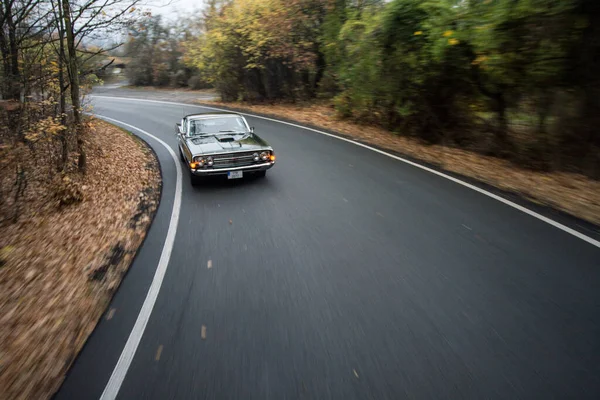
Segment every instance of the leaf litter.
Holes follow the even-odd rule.
[[[145,236],[158,205],[161,189],[160,169],[154,153],[140,140],[112,125],[95,120],[91,131],[85,134],[85,143],[88,159],[88,171],[86,175],[72,174],[67,181],[74,184],[83,196],[81,201],[60,205],[60,201],[46,194],[44,185],[28,185],[21,217],[16,223],[3,222],[0,227],[0,310],[0,386],[3,399],[48,399],[59,388],[70,365],[101,317]]]

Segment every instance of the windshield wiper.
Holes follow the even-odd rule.
[[[245,132],[243,132],[232,130],[220,130],[219,133],[234,133],[241,134]]]

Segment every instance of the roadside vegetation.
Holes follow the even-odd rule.
[[[225,102],[239,101],[255,103],[331,103],[338,117],[364,125],[378,126],[402,136],[411,137],[426,144],[441,144],[503,159],[519,166],[537,171],[561,171],[579,173],[595,179],[600,179],[600,72],[600,2],[593,0],[427,0],[358,1],[338,0],[210,0],[202,13],[179,19],[175,26],[157,17],[147,16],[132,26],[128,46],[133,68],[128,71],[132,83],[142,85],[191,86],[199,88],[212,84]]]
[[[2,61],[0,85],[0,394],[7,399],[48,399],[61,383],[65,373],[99,319],[143,239],[157,206],[160,192],[160,174],[155,156],[143,143],[119,129],[86,116],[85,95],[91,86],[100,80],[114,61],[106,58],[107,51],[116,45],[99,46],[100,38],[120,31],[139,15],[135,8],[137,1],[103,0],[2,0],[0,4],[0,53]]]

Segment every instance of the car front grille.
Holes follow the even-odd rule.
[[[254,152],[239,152],[235,153],[213,155],[213,168],[225,168],[246,166],[255,165],[254,156]]]

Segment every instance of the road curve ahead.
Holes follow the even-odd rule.
[[[118,392],[118,399],[505,399],[600,399],[600,249],[540,220],[451,181],[361,147],[300,128],[248,116],[249,123],[275,148],[279,163],[263,179],[231,182],[218,180],[194,189],[184,169],[180,216],[168,268],[141,340]],[[56,399],[100,399],[135,323],[155,273],[171,217],[177,174],[169,152],[154,140],[147,138],[161,160],[164,185],[160,209],[145,243],[110,307],[115,315],[102,320],[70,372]],[[199,111],[200,107],[95,97],[95,112],[145,130],[176,150],[174,124],[185,113]]]

